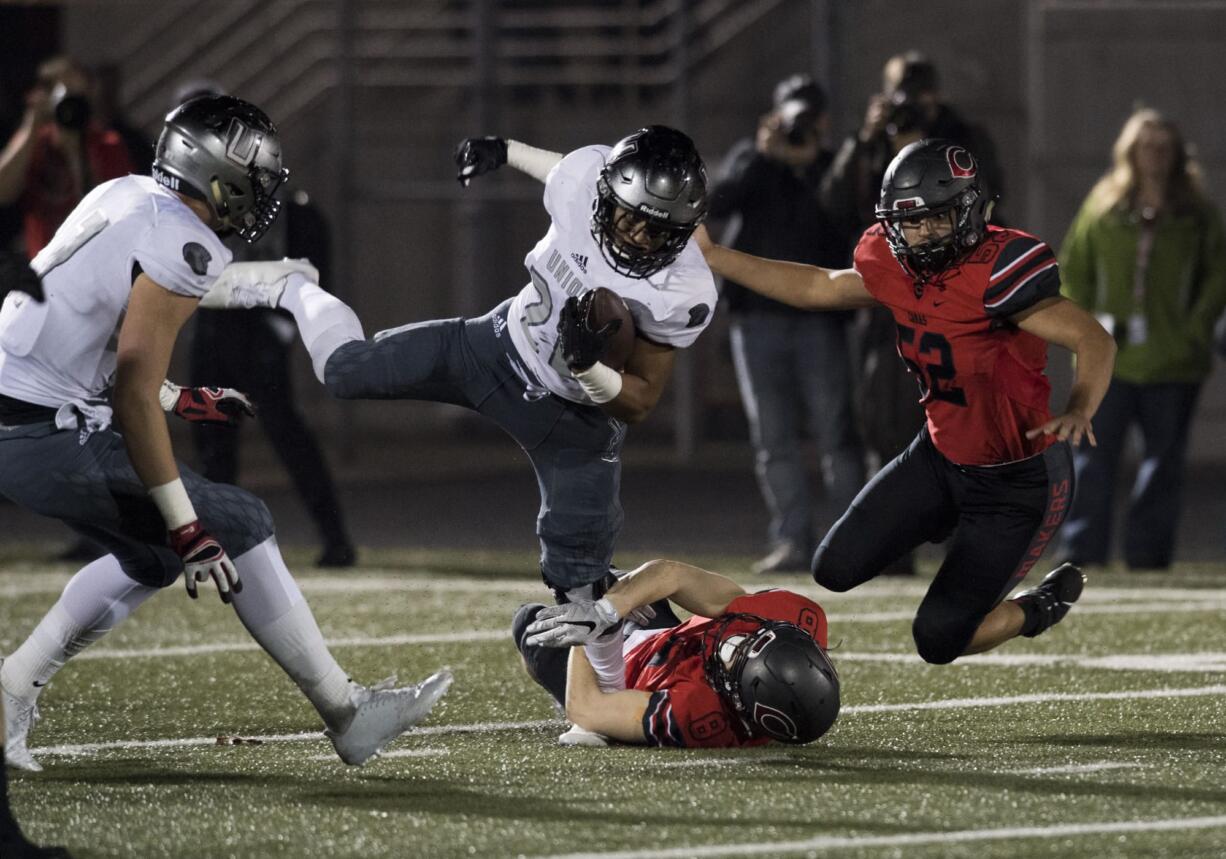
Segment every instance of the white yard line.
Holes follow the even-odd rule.
[[[1225,816],[1123,821],[1059,825],[1044,827],[1018,827],[960,830],[873,836],[818,836],[810,839],[772,842],[759,841],[738,844],[696,845],[675,848],[591,853],[556,854],[542,859],[684,859],[688,857],[708,857],[764,855],[855,849],[1026,839],[1051,839],[1083,836],[1225,828],[1226,820]]]
[[[1052,693],[1002,697],[952,699],[924,702],[850,706],[842,708],[841,715],[996,707],[1024,704],[1113,700],[1133,701],[1144,699],[1226,696],[1226,684],[1201,687],[1157,689],[1095,693]],[[133,741],[119,741],[46,747],[30,750],[37,755],[85,755],[108,750],[218,746],[215,736],[180,739],[168,739]],[[410,736],[480,733],[499,731],[531,730],[562,724],[555,720],[518,721],[432,726],[414,729]],[[263,742],[298,742],[324,739],[321,732],[250,737]]]
[[[1001,771],[1008,774],[1033,775],[1068,774],[1092,773],[1110,770],[1145,768],[1147,764],[1136,762],[1102,761],[1086,764],[1076,764],[1007,770]]]
[[[378,756],[382,759],[405,758],[427,758],[447,756],[450,751],[444,747],[429,747],[420,749],[404,749],[387,751]],[[335,761],[337,758],[335,754],[312,755],[308,760],[321,761]]]

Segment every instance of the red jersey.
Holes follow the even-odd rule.
[[[54,123],[48,123],[39,130],[27,169],[25,189],[18,201],[23,217],[26,252],[31,260],[50,241],[61,224],[90,190],[101,183],[130,174],[134,168],[122,139],[117,132],[90,124],[82,134],[87,165],[86,187],[81,187],[60,150],[52,142],[61,131]]]
[[[704,643],[704,635],[717,620],[695,616],[678,626],[663,632],[634,647],[626,656],[626,688],[652,692],[643,720],[644,734],[649,745],[688,747],[733,747],[762,745],[770,740],[766,737],[748,737],[738,717],[705,678],[704,664],[716,642]],[[822,608],[811,600],[786,590],[769,590],[739,597],[729,604],[726,613],[746,613],[773,620],[785,621],[799,626],[824,648],[827,642],[827,622]],[[750,621],[737,621],[729,626],[729,634],[744,633],[757,629],[758,625]]]
[[[1047,344],[1043,339],[1021,330],[1008,318],[1042,300],[1059,294],[1059,275],[1055,255],[1047,244],[1021,231],[989,226],[985,240],[959,263],[924,284],[917,294],[916,281],[894,258],[881,225],[875,225],[864,233],[855,249],[854,266],[872,296],[892,311],[898,330],[898,350],[910,372],[918,377],[929,432],[936,448],[949,460],[963,465],[991,465],[1023,459],[1041,452],[1053,442],[1045,436],[1027,440],[1025,433],[1049,420],[1050,385],[1045,375]]]

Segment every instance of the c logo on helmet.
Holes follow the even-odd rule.
[[[952,178],[974,178],[977,174],[977,164],[970,152],[964,148],[954,146],[946,149],[947,162],[950,168]]]
[[[777,738],[787,740],[795,739],[799,733],[794,721],[784,713],[774,708],[755,702],[752,715],[752,721],[770,735]]]

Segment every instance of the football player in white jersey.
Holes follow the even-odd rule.
[[[293,312],[319,379],[340,398],[417,399],[455,403],[485,414],[516,439],[533,463],[542,495],[537,523],[543,577],[561,599],[594,599],[610,571],[613,544],[624,520],[619,499],[620,451],[627,424],[643,420],[655,406],[672,371],[677,349],[689,347],[708,325],[717,299],[713,278],[699,250],[688,241],[706,211],[706,174],[700,157],[689,137],[671,128],[653,126],[636,131],[613,146],[588,146],[564,155],[493,137],[465,139],[455,153],[462,183],[507,163],[544,182],[544,203],[553,223],[525,259],[529,280],[520,292],[480,318],[422,322],[384,331],[367,340],[353,311],[298,272],[274,262],[233,265],[205,301],[206,306],[278,306]],[[610,332],[589,330],[580,301],[598,287],[607,287],[625,299],[639,335],[623,373],[600,363]],[[614,634],[592,648],[592,663],[610,685],[623,682],[619,637]]]
[[[41,304],[14,293],[0,310],[0,492],[34,512],[60,519],[110,552],[79,571],[35,630],[0,667],[8,765],[39,769],[26,744],[43,687],[68,659],[118,625],[146,599],[184,574],[190,596],[210,577],[257,642],[298,685],[322,717],[337,753],[348,764],[361,764],[426,715],[452,681],[446,670],[415,686],[369,688],[352,682],[329,652],[304,598],[281,558],[266,505],[242,488],[210,482],[175,463],[159,393],[177,334],[231,257],[217,235],[230,230],[253,242],[272,224],[280,207],[274,195],[286,177],[275,127],[260,109],[235,97],[211,96],[192,99],[168,115],[157,148],[152,177],[129,176],[100,185],[83,200],[32,264],[47,297]],[[112,413],[123,434],[111,430]]]

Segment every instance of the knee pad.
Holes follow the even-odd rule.
[[[857,569],[845,558],[836,551],[832,551],[827,543],[823,543],[816,552],[811,564],[811,570],[814,580],[826,589],[836,592],[845,592],[853,588],[862,581],[862,577],[855,575]]]
[[[224,484],[210,484],[203,494],[202,503],[197,503],[197,510],[203,526],[215,536],[232,559],[265,542],[275,531],[272,516],[266,504],[252,493],[235,486]]]
[[[966,624],[939,620],[918,615],[913,622],[912,632],[918,653],[925,662],[939,665],[950,664],[964,652],[978,624],[969,625],[969,632]]]
[[[133,581],[148,587],[161,589],[170,586],[178,579],[183,570],[183,563],[179,556],[167,547],[151,545],[140,545],[125,551],[113,551],[124,574]]]
[[[522,654],[524,650],[524,640],[527,628],[536,618],[540,611],[546,607],[541,603],[529,603],[520,606],[515,613],[511,626],[511,634],[516,647]]]

